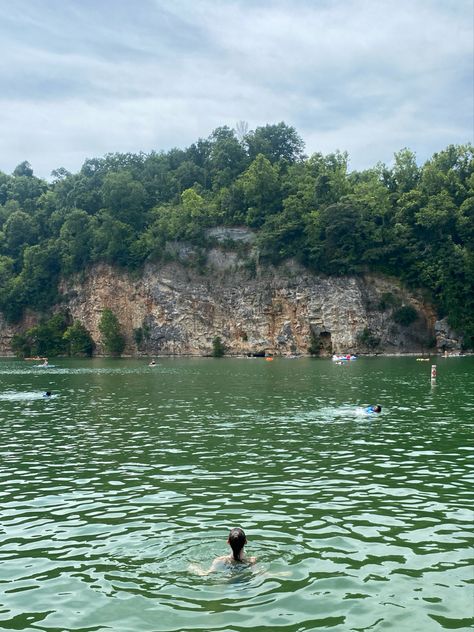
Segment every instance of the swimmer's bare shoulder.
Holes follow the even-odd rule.
[[[231,549],[232,549],[233,555],[220,556],[214,559],[208,571],[204,571],[203,569],[196,568],[196,565],[191,565],[190,569],[201,575],[209,574],[219,569],[225,568],[227,566],[234,566],[238,564],[246,566],[255,564],[256,558],[252,556],[250,557],[245,557],[244,552],[244,547],[247,543],[247,539],[243,530],[239,527],[233,527],[230,532],[227,542]]]
[[[227,565],[234,565],[238,564],[251,565],[256,563],[256,557],[253,556],[249,557],[245,557],[240,560],[235,560],[232,556],[229,555],[225,556],[220,556],[215,558],[210,568],[210,572],[220,567]]]
[[[249,557],[246,557],[241,560],[236,560],[231,556],[220,556],[215,558],[208,570],[201,569],[197,564],[190,564],[188,569],[196,574],[204,576],[217,571],[222,570],[229,566],[233,566],[237,564],[247,565],[251,565],[256,564],[257,558],[253,556]]]

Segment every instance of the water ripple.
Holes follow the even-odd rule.
[[[307,360],[266,362],[238,360],[162,360],[153,369],[139,361],[59,361],[47,371],[9,360],[0,363],[3,391],[0,395],[0,628],[17,630],[141,632],[239,630],[300,632],[304,630],[409,630],[470,629],[474,624],[472,546],[472,470],[474,451],[471,426],[473,358],[466,358],[439,367],[437,388],[432,388],[422,367],[412,359],[363,359],[342,371],[329,362]],[[258,558],[254,566],[225,568],[206,575],[213,557],[225,553],[228,528],[241,524],[249,536],[248,553]],[[365,415],[363,406],[382,400],[382,416]],[[51,390],[56,397],[45,401],[43,391]]]

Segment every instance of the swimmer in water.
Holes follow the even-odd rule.
[[[227,542],[232,550],[232,554],[216,557],[208,571],[204,571],[194,564],[190,565],[190,569],[201,576],[206,575],[215,571],[226,567],[230,565],[238,565],[236,564],[249,565],[256,563],[256,557],[245,557],[244,547],[247,543],[247,539],[244,532],[241,528],[237,527],[230,530]]]
[[[382,407],[379,405],[373,405],[366,408],[366,412],[370,414],[371,413],[381,413]]]
[[[50,391],[46,391],[43,395],[44,398],[49,398],[51,397],[51,393]]]
[[[255,563],[256,559],[255,557],[245,558],[244,547],[247,543],[247,539],[244,532],[241,528],[237,527],[230,530],[227,542],[232,550],[232,555],[217,557],[213,564],[220,561],[230,564],[238,563],[251,564]]]

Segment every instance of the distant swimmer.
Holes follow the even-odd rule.
[[[381,413],[382,409],[383,408],[379,405],[374,405],[367,407],[365,410],[365,412],[370,414],[373,413]]]
[[[149,366],[155,366],[156,364],[156,362],[153,358],[149,364]]]
[[[51,393],[50,391],[46,391],[43,395],[44,398],[49,398],[51,397]]]
[[[227,567],[230,565],[253,565],[256,561],[256,557],[246,557],[245,555],[244,548],[247,543],[247,539],[244,532],[241,528],[237,527],[230,530],[227,542],[232,550],[232,555],[227,555],[216,557],[208,571],[204,571],[196,565],[191,565],[191,570],[200,575],[205,575]]]

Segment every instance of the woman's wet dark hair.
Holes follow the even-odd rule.
[[[243,530],[237,527],[232,529],[229,533],[228,542],[232,549],[234,559],[238,561],[240,560],[239,554],[246,543],[246,536]]]
[[[382,409],[382,407],[378,404],[373,407],[374,412],[380,413]]]

